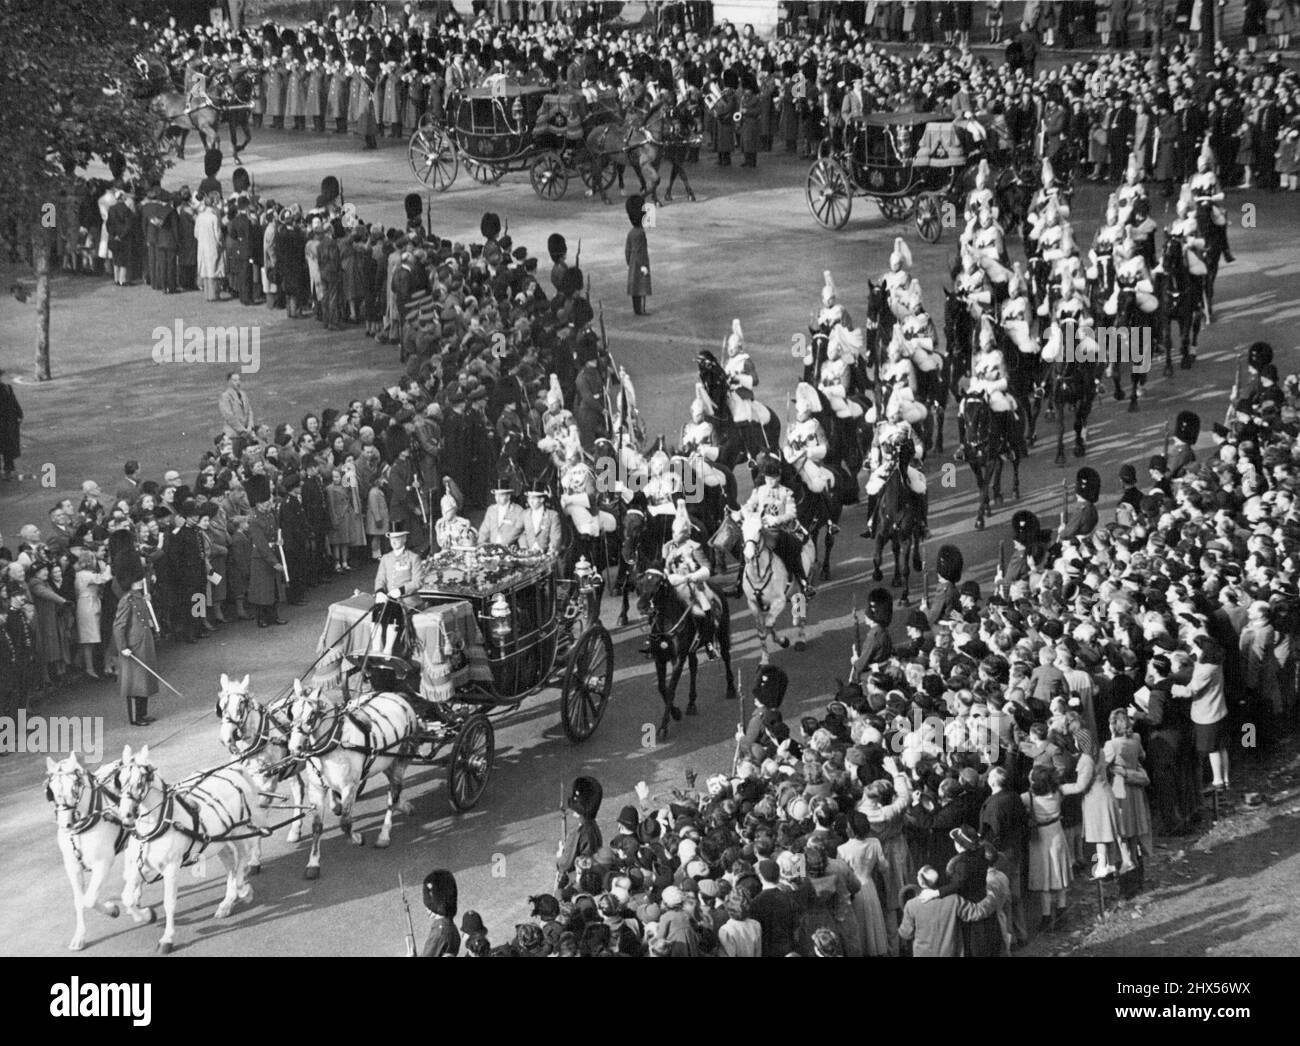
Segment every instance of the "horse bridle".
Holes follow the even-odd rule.
[[[316,730],[330,713],[325,710],[326,702],[318,698],[313,699],[304,696],[303,700],[309,705],[310,712],[300,724],[298,715],[293,717],[290,733],[291,738],[294,727],[314,745],[308,750],[290,754],[293,758],[304,759],[322,755],[339,745],[342,726],[342,706],[333,706],[332,711],[334,720],[333,725],[322,740],[317,741]]]

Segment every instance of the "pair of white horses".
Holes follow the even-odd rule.
[[[127,745],[120,760],[90,771],[72,755],[59,762],[47,758],[46,797],[55,806],[58,841],[73,895],[76,926],[69,948],[80,951],[86,939],[85,912],[95,907],[114,918],[120,914],[119,904],[99,900],[117,855],[126,850],[122,904],[137,923],[157,920],[154,909],[141,903],[145,882],[163,880],[165,928],[157,949],[165,955],[174,949],[178,878],[181,868],[198,864],[200,875],[207,854],[215,852],[226,871],[226,891],[214,917],[227,918],[237,901],[253,897],[248,878],[261,870],[261,841],[272,833],[272,813],[293,811],[287,840],[295,844],[302,835],[302,812],[312,810],[312,845],[305,876],[318,879],[325,804],[329,798],[345,834],[359,846],[365,837],[352,826],[351,809],[369,774],[382,772],[389,781],[389,803],[376,846],[389,846],[394,809],[411,812],[410,804],[401,802],[402,781],[418,727],[414,710],[400,694],[371,693],[345,706],[334,705],[317,690],[305,691],[297,680],[286,701],[267,708],[253,699],[249,676],[236,681],[223,674],[217,704],[222,739],[235,761],[169,785],[159,773],[146,746],[135,752]],[[273,805],[286,788],[290,805]]]

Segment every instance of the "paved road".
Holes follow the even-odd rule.
[[[559,730],[555,694],[543,693],[497,724],[497,768],[477,810],[451,817],[441,766],[408,775],[415,815],[398,819],[391,850],[355,849],[332,832],[326,838],[321,880],[304,882],[305,853],[273,840],[254,901],[221,924],[208,918],[221,890],[216,879],[183,879],[178,954],[395,954],[402,942],[397,872],[414,884],[430,868],[442,864],[458,873],[463,907],[482,911],[496,941],[527,913],[524,898],[551,885],[560,788],[577,773],[593,773],[605,783],[604,825],[643,779],[658,793],[681,783],[688,765],[705,775],[730,760],[737,707],[723,703],[720,668],[703,670],[700,711],[657,748],[642,742],[660,707],[635,627],[616,634],[617,681],[610,711],[594,740],[575,748]],[[764,155],[757,173],[702,164],[691,172],[701,201],[667,207],[649,236],[655,291],[647,317],[634,317],[623,289],[624,210],[572,195],[558,204],[541,204],[520,174],[487,188],[465,179],[432,201],[434,227],[449,239],[476,237],[480,212],[491,208],[507,218],[515,241],[540,249],[553,229],[581,243],[595,298],[603,300],[612,350],[633,375],[650,432],[674,432],[686,415],[698,348],[719,345],[733,316],[741,318],[763,382],[759,395],[780,410],[795,381],[788,347],[817,302],[823,268],[833,271],[843,300],[855,317],[864,314],[866,278],[882,272],[896,231],[862,200],[843,233],[824,232],[813,223],[801,196],[806,163]],[[261,323],[262,369],[245,380],[261,415],[276,421],[372,392],[392,380],[396,353],[351,332],[327,334],[312,322],[290,323],[278,313],[78,280],[57,283],[53,328],[56,382],[18,388],[26,413],[24,467],[53,464],[58,485],[49,490],[30,480],[0,493],[0,531],[10,536],[87,477],[111,485],[124,457],[139,457],[153,476],[174,465],[187,472],[216,425],[215,401],[224,377],[221,366],[152,364],[152,329],[175,323]],[[1206,333],[1197,370],[1152,379],[1151,396],[1137,416],[1103,403],[1091,428],[1093,463],[1104,476],[1103,518],[1109,518],[1118,466],[1156,451],[1165,420],[1187,405],[1217,417],[1242,343],[1265,336],[1281,349],[1281,364],[1296,368],[1296,199],[1262,196],[1255,229],[1232,231],[1239,260],[1220,276],[1220,320]],[[312,659],[326,604],[373,580],[363,571],[318,594],[282,629],[228,628],[198,649],[164,649],[160,669],[188,697],[157,701],[161,720],[146,731],[128,729],[111,686],[76,687],[40,711],[105,715],[108,755],[145,740],[169,779],[223,760],[211,708],[220,672],[251,672],[258,694],[271,695]],[[0,951],[9,954],[57,954],[72,934],[69,901],[40,784],[42,757],[23,754],[0,760]],[[261,134],[245,158],[263,195],[311,202],[321,175],[336,173],[362,214],[400,225],[402,196],[412,185],[402,145],[386,142],[379,154],[359,152],[352,138]],[[870,567],[855,508],[835,553],[834,580],[814,599],[810,650],[776,657],[795,680],[791,715],[823,705],[848,657],[851,594],[863,605]],[[987,581],[1013,506],[996,515],[983,535],[972,531],[975,490],[965,470],[945,489],[932,461],[932,542],[960,541],[976,577]],[[1059,507],[1062,473],[1040,447],[1023,469],[1023,505],[1051,517]],[[158,933],[92,914],[88,934],[93,954],[147,954]],[[22,370],[33,309],[7,297],[0,306],[4,367]],[[927,299],[936,310],[954,232],[931,248],[906,229]],[[747,613],[734,604],[740,639],[738,660],[748,686],[758,657]],[[1075,203],[1087,239],[1104,197],[1085,184]],[[361,825],[373,839],[382,805],[374,791],[360,804]],[[196,184],[202,174],[194,147],[170,182]]]

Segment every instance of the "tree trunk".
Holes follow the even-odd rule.
[[[35,378],[39,381],[48,381],[52,379],[50,364],[49,337],[50,315],[50,267],[51,231],[39,222],[33,235],[33,262],[36,279],[37,337],[35,363]]]

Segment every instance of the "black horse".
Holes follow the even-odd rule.
[[[921,498],[908,487],[905,478],[906,461],[901,460],[897,452],[890,452],[891,470],[880,493],[877,510],[876,545],[873,560],[873,580],[880,581],[883,577],[881,567],[885,545],[889,545],[893,553],[894,569],[891,587],[904,587],[899,603],[907,603],[910,587],[910,574],[913,569],[920,570],[922,566],[920,550],[924,520]]]
[[[1207,322],[1213,322],[1213,306],[1215,287],[1220,261],[1227,248],[1226,226],[1216,225],[1213,220],[1213,206],[1208,199],[1198,197],[1196,211],[1198,234],[1206,242],[1205,259],[1207,274],[1202,278],[1204,289],[1204,305]]]
[[[690,184],[686,169],[686,164],[698,155],[698,148],[702,141],[702,128],[705,110],[702,100],[698,98],[686,98],[673,107],[663,127],[664,140],[660,155],[660,163],[667,162],[669,166],[669,176],[663,200],[665,204],[673,201],[673,188],[679,176],[685,189],[688,201],[695,202],[696,196]]]
[[[1111,369],[1116,401],[1129,400],[1128,412],[1137,412],[1140,392],[1145,385],[1151,359],[1167,325],[1164,308],[1159,304],[1153,313],[1143,312],[1138,301],[1135,282],[1130,278],[1118,278],[1117,306],[1111,345],[1099,347],[1104,358],[1112,361]],[[1136,336],[1148,351],[1144,355],[1144,365],[1135,365],[1133,340]],[[1116,357],[1115,337],[1127,342],[1128,360]],[[1126,397],[1122,385],[1125,373],[1129,377],[1130,390]],[[1153,286],[1158,293],[1160,276],[1156,276]],[[1076,448],[1076,456],[1082,455]]]
[[[971,307],[964,297],[944,288],[944,335],[947,361],[945,379],[949,394],[955,397],[959,394],[961,379],[969,376],[977,345],[978,327]]]
[[[835,485],[820,495],[811,491],[801,476],[790,463],[782,459],[781,483],[794,493],[797,520],[814,547],[814,565],[819,560],[816,554],[817,542],[824,537],[821,553],[821,579],[830,579],[830,562],[844,502],[840,490],[849,491],[856,498],[856,477],[841,466],[833,467],[823,462],[836,476]]]
[[[720,595],[715,601],[716,616],[711,620],[698,616],[680,598],[660,566],[653,566],[645,571],[637,581],[638,609],[649,621],[650,647],[655,664],[657,684],[664,706],[663,716],[656,732],[656,740],[666,740],[670,720],[680,721],[681,715],[675,704],[676,690],[685,667],[689,666],[689,691],[686,715],[696,716],[698,652],[705,643],[713,641],[722,660],[726,675],[726,699],[736,699],[737,693],[731,658],[731,631],[729,605]],[[708,585],[716,597],[718,592]]]
[[[1049,365],[1048,385],[1050,400],[1057,419],[1057,450],[1054,464],[1063,467],[1066,461],[1064,448],[1065,418],[1067,410],[1074,412],[1073,429],[1075,434],[1074,457],[1083,457],[1087,454],[1086,425],[1097,396],[1098,379],[1106,363],[1077,358],[1073,360],[1059,360]]]
[[[972,470],[980,495],[975,524],[976,531],[984,529],[986,515],[991,512],[990,503],[1002,504],[1001,481],[1004,462],[1011,461],[1013,472],[1013,498],[1020,499],[1019,465],[1024,452],[1024,419],[1019,410],[995,412],[982,392],[966,395],[961,404],[964,458]]]
[[[651,565],[662,557],[663,546],[671,539],[672,516],[650,514],[644,494],[638,492],[624,513],[621,528],[621,561],[618,590],[621,596],[620,612],[616,624],[622,627],[628,623],[630,593],[635,587],[638,580]]]
[[[1161,336],[1165,349],[1165,376],[1173,375],[1172,354],[1172,323],[1178,322],[1181,339],[1181,367],[1188,370],[1194,362],[1204,314],[1204,277],[1194,275],[1187,267],[1183,236],[1177,235],[1167,237],[1162,257],[1161,272],[1157,277],[1163,323]]]

